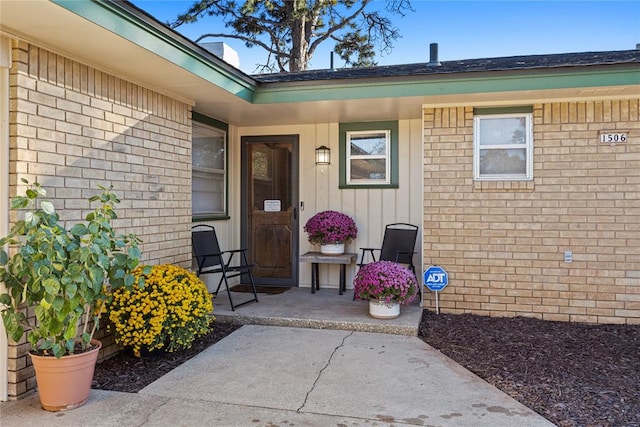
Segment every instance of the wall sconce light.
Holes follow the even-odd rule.
[[[315,149],[315,153],[316,165],[330,165],[330,148],[327,147],[323,145]]]

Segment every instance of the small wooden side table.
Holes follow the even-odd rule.
[[[300,255],[300,262],[312,262],[311,281],[311,293],[315,295],[315,291],[320,289],[319,280],[319,264],[340,264],[340,272],[339,295],[342,295],[345,290],[346,292],[346,266],[355,262],[357,257],[357,253],[346,253],[339,255],[326,255],[319,252],[308,252]]]

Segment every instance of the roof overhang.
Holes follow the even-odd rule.
[[[191,104],[200,113],[237,126],[285,125],[309,123],[344,122],[420,118],[423,106],[500,105],[640,97],[640,72],[637,64],[491,72],[459,73],[440,76],[395,77],[286,83],[260,83],[234,68],[126,2],[55,0],[22,1],[2,0],[0,4],[0,34],[27,41],[104,71]]]
[[[3,0],[0,4],[0,33],[5,36],[26,41],[81,62],[90,66],[183,101],[205,108],[214,100],[216,105],[231,103],[241,106],[252,102],[256,88],[254,80],[216,57],[150,18],[123,3],[90,1],[46,0],[23,1],[19,0]]]

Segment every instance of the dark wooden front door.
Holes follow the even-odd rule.
[[[298,135],[286,135],[284,136],[252,136],[242,137],[242,214],[243,218],[242,229],[243,246],[249,249],[250,262],[254,264],[253,273],[256,284],[265,285],[297,286],[298,280],[298,160]]]

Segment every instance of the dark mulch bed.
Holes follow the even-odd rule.
[[[640,426],[640,325],[597,325],[544,321],[524,317],[502,318],[471,315],[439,315],[425,310],[420,329],[422,339],[471,371],[559,426]]]
[[[528,318],[503,318],[468,315],[436,314],[425,309],[420,328],[420,338],[479,376],[561,427],[588,426],[615,426],[640,427],[640,325],[591,325],[574,323],[542,321]],[[201,351],[237,329],[237,325],[216,322],[210,334],[198,340],[192,349],[151,359],[138,359],[124,352],[97,365],[92,388],[128,392],[136,392]]]

